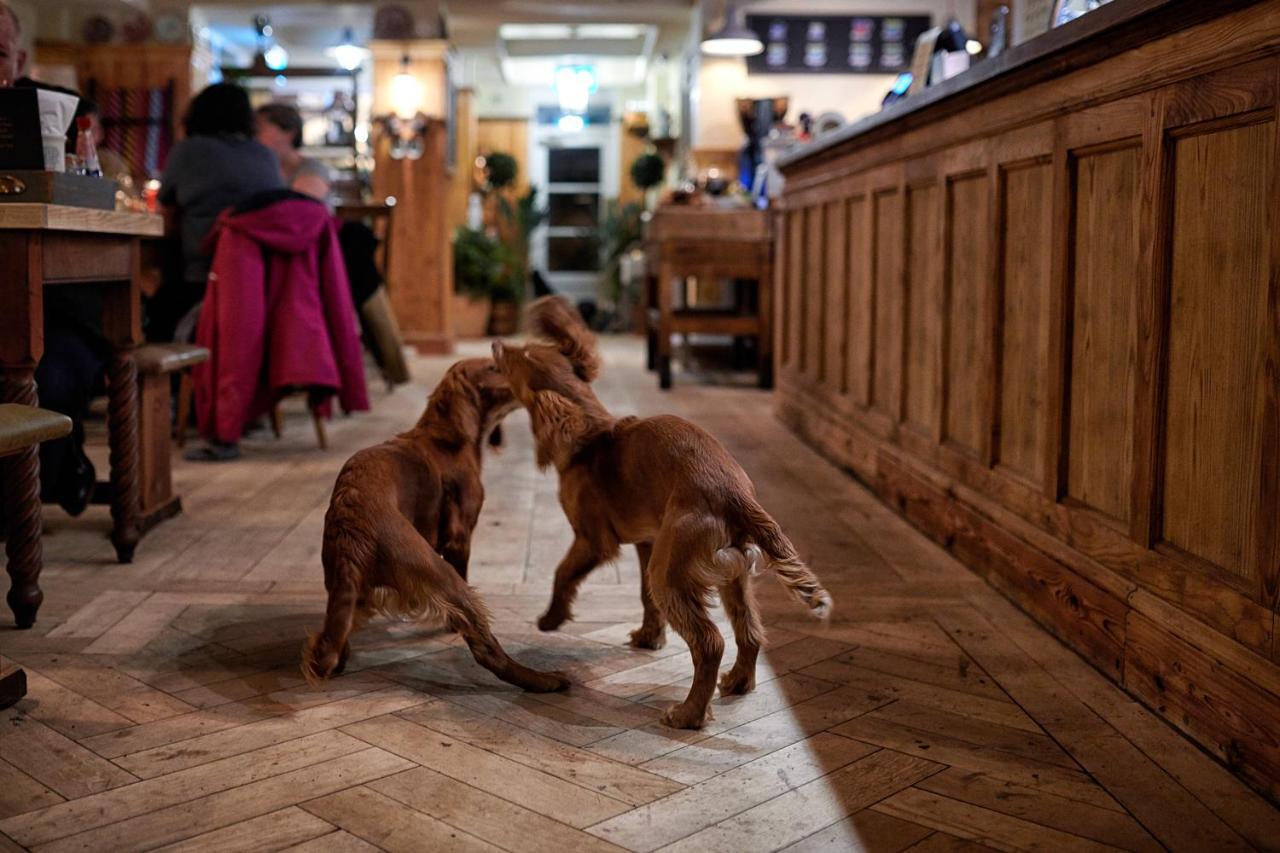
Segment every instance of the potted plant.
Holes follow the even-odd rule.
[[[453,331],[459,337],[483,337],[489,328],[493,297],[503,270],[500,243],[482,231],[459,227],[455,233],[453,244],[454,279]]]
[[[649,191],[664,181],[666,165],[664,159],[656,153],[651,151],[640,155],[632,162],[630,169],[630,175],[634,184],[646,193],[646,206],[648,206],[649,196]]]

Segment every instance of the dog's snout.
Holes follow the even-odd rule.
[[[502,358],[504,351],[504,347],[501,340],[495,340],[492,344],[492,353],[495,360],[499,360]]]

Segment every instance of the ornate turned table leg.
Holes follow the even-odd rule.
[[[131,563],[139,537],[139,445],[136,365],[131,348],[116,352],[108,368],[108,427],[109,433],[112,531],[111,540],[116,550],[118,562]]]
[[[4,473],[4,518],[8,525],[6,542],[7,568],[11,581],[6,600],[14,615],[17,628],[32,628],[44,596],[38,584],[42,563],[42,512],[40,496],[38,447],[34,446],[0,459],[0,468]],[[32,370],[13,371],[3,379],[3,402],[35,406],[38,398]]]

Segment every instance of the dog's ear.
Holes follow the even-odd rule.
[[[594,336],[586,326],[577,310],[561,296],[545,296],[532,303],[528,310],[529,325],[533,331],[554,341],[563,355],[569,360],[579,378],[587,382],[593,381],[598,376],[600,364]]]

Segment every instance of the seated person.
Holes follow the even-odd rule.
[[[257,111],[257,140],[272,151],[278,157],[285,184],[294,190],[321,200],[327,200],[331,189],[331,176],[328,167],[316,160],[301,155],[303,121],[297,109],[286,104],[274,103],[260,107]]]
[[[95,146],[103,177],[120,182],[132,178],[130,167],[119,153],[104,146],[106,135],[102,124],[100,108],[94,100],[82,99],[76,115],[90,117]]]
[[[254,139],[254,114],[246,91],[237,85],[222,83],[206,87],[192,101],[184,120],[186,138],[176,144],[170,152],[159,195],[166,219],[166,231],[178,238],[182,260],[182,274],[179,281],[166,281],[148,306],[148,337],[153,340],[173,340],[176,327],[202,300],[211,260],[202,243],[221,212],[260,192],[284,187],[279,163],[273,153]]]

